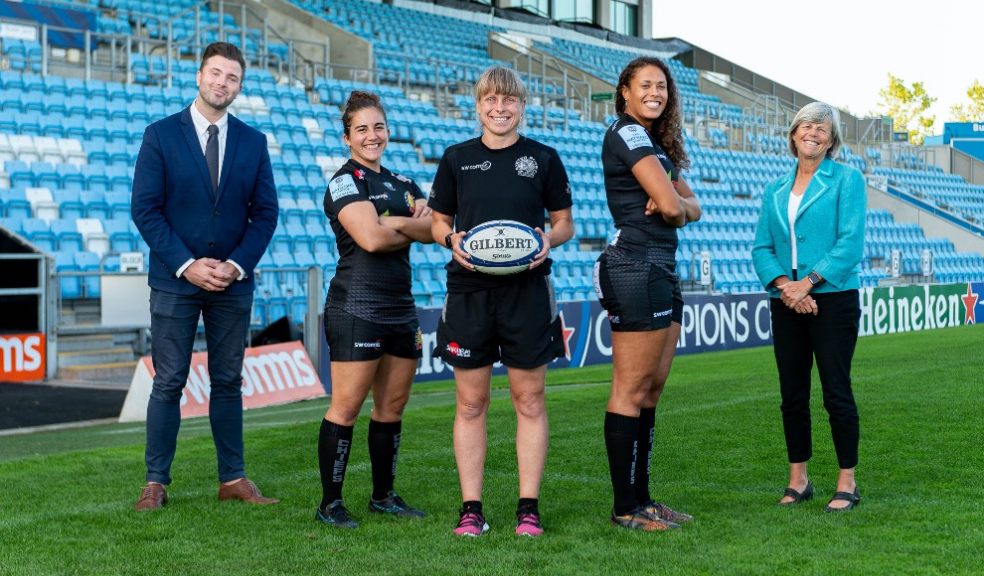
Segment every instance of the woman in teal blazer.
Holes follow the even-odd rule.
[[[770,184],[764,192],[752,255],[756,272],[770,296],[774,350],[779,374],[782,418],[790,468],[789,484],[779,505],[791,505],[813,498],[814,490],[806,468],[812,453],[811,420],[809,404],[812,366],[815,358],[840,470],[835,492],[824,510],[830,512],[851,510],[861,501],[854,474],[858,460],[859,418],[851,386],[850,372],[859,326],[859,271],[863,248],[867,188],[862,172],[833,160],[841,143],[838,111],[828,104],[817,102],[804,106],[795,116],[788,133],[789,151],[798,160],[794,170]]]

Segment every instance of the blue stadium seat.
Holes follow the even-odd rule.
[[[81,277],[77,276],[59,276],[60,295],[62,299],[73,299],[80,298],[82,294],[82,286]],[[65,252],[55,252],[55,267],[56,273],[67,272],[78,272],[79,270],[75,262],[73,253]]]
[[[129,192],[111,191],[105,193],[104,198],[109,208],[110,219],[129,220],[131,216],[130,211],[130,196]]]
[[[74,219],[60,219],[51,221],[51,232],[56,236],[58,243],[58,250],[61,252],[81,252],[85,250],[84,239],[77,229],[76,224]]]
[[[89,218],[96,218],[102,220],[109,220],[112,215],[112,211],[106,200],[104,192],[97,190],[90,190],[81,192],[81,200],[85,206],[86,216]]]
[[[46,252],[51,253],[56,252],[56,239],[54,234],[50,231],[48,222],[35,218],[29,218],[22,221],[22,235],[33,244],[37,248]]]
[[[4,205],[4,217],[21,220],[33,217],[33,209],[22,187],[4,191],[3,199]],[[9,174],[11,162],[7,161],[7,168]]]
[[[96,274],[84,275],[82,279],[84,294],[86,298],[99,298],[101,293],[100,280],[100,276],[98,273],[100,270],[100,257],[94,253],[86,251],[80,251],[74,254],[75,263],[79,270],[83,272],[96,272]]]
[[[106,220],[102,222],[103,228],[105,232],[109,237],[110,247],[111,252],[128,252],[137,250],[137,239],[130,230],[128,221],[121,219],[114,220]]]
[[[57,189],[52,191],[53,197],[59,208],[59,218],[68,219],[80,218],[85,216],[84,206],[81,201],[79,189],[71,188],[69,189]]]

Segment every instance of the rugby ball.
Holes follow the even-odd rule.
[[[478,272],[495,275],[503,275],[514,274],[525,270],[543,248],[542,238],[534,229],[520,222],[509,220],[496,220],[483,223],[468,231],[461,243],[461,249],[472,257],[470,261]]]

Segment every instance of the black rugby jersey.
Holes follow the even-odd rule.
[[[324,198],[324,209],[335,235],[339,258],[336,273],[330,283],[326,307],[339,309],[367,321],[385,324],[394,324],[415,321],[416,315],[411,289],[411,272],[409,260],[409,246],[396,251],[371,253],[362,249],[340,223],[337,212],[352,202],[372,201],[378,216],[413,216],[414,200],[425,198],[418,186],[410,179],[382,167],[379,174],[350,159],[331,177]]]
[[[455,217],[455,230],[466,231],[484,222],[503,219],[519,221],[533,228],[547,229],[545,223],[549,221],[546,213],[571,208],[572,202],[567,173],[557,152],[552,148],[521,135],[517,143],[502,149],[489,149],[479,137],[449,147],[441,159],[431,192],[429,206],[435,211]],[[447,266],[449,291],[489,288],[519,282],[531,276],[549,275],[551,262],[549,258],[536,269],[505,276],[490,275],[466,270],[452,259]]]
[[[635,254],[644,255],[654,249],[674,254],[677,246],[677,230],[665,222],[660,214],[645,216],[645,208],[649,197],[630,170],[636,163],[647,156],[655,155],[673,182],[678,179],[677,171],[671,160],[647,130],[631,116],[624,114],[607,129],[603,142],[602,157],[607,203],[617,229],[616,236],[612,244]]]

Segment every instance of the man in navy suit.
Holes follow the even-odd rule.
[[[132,196],[132,217],[151,251],[149,271],[152,355],[155,375],[147,411],[146,484],[135,506],[136,510],[156,510],[165,504],[180,421],[180,399],[190,371],[190,361],[200,315],[204,321],[210,380],[209,418],[217,453],[220,500],[238,499],[255,504],[272,504],[278,501],[264,496],[244,473],[241,374],[254,290],[253,271],[271,240],[278,218],[277,196],[265,136],[225,111],[241,91],[246,62],[238,47],[221,41],[207,46],[196,78],[200,93],[189,107],[147,127],[135,167]]]

